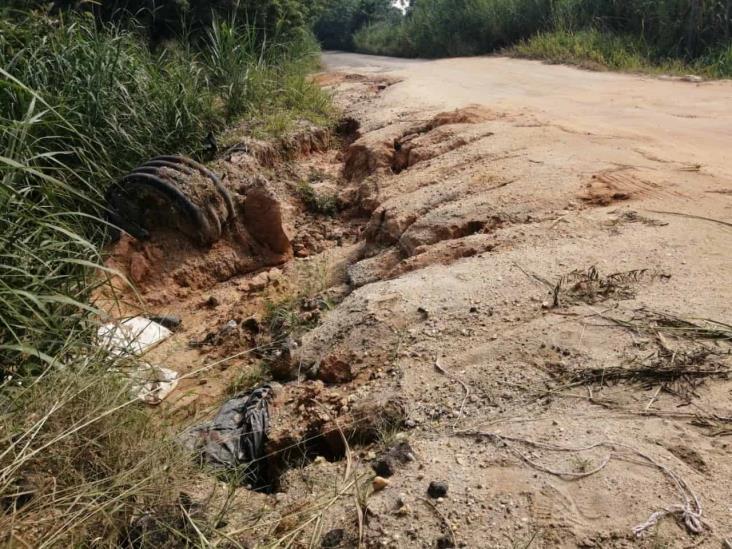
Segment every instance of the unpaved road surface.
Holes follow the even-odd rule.
[[[153,312],[174,312],[183,316],[183,328],[152,357],[185,374],[178,391],[160,409],[176,424],[208,418],[227,396],[271,375],[283,384],[273,408],[269,443],[271,495],[240,490],[227,504],[226,535],[240,543],[340,547],[721,547],[732,535],[732,395],[730,348],[732,331],[732,82],[691,83],[583,70],[501,58],[408,61],[335,53],[323,55],[328,70],[316,77],[353,121],[342,126],[340,147],[303,147],[298,158],[278,161],[247,146],[213,165],[245,197],[252,172],[266,175],[278,198],[295,257],[242,260],[246,245],[199,252],[194,261],[176,255],[177,275],[165,280],[141,277],[142,292]],[[337,204],[338,213],[315,213],[303,201],[302,180],[310,181],[314,194]],[[272,304],[295,287],[300,300],[272,321]],[[233,320],[235,327],[192,349],[187,343]],[[437,500],[427,495],[430,481],[446,482],[447,494]],[[371,465],[390,478],[372,492]],[[255,354],[268,339],[281,342],[276,354]],[[134,252],[150,258],[167,250],[148,248]]]
[[[660,161],[702,163],[721,177],[731,177],[732,107],[732,83],[727,81],[698,84],[668,81],[653,77],[586,71],[566,66],[506,58],[463,58],[434,61],[402,60],[353,54],[330,53],[324,56],[324,64],[332,71],[384,74],[388,72],[404,80],[379,105],[378,109],[453,109],[476,103],[504,111],[534,113],[554,125],[569,131],[584,132],[591,137],[628,140],[634,149],[655,151]]]
[[[375,345],[398,347],[398,391],[406,396],[417,427],[409,436],[419,462],[396,476],[390,489],[374,498],[376,514],[369,527],[397,538],[397,546],[433,546],[439,534],[425,525],[438,519],[420,501],[428,480],[447,480],[451,493],[439,506],[459,541],[470,547],[654,547],[719,546],[732,532],[732,442],[722,420],[732,414],[732,384],[724,379],[656,376],[660,369],[685,368],[709,351],[703,362],[729,369],[729,341],[704,339],[679,329],[678,319],[713,319],[730,324],[732,312],[732,82],[690,83],[577,69],[502,58],[454,59],[429,62],[402,61],[329,53],[323,57],[342,105],[362,122],[362,135],[346,158],[346,175],[357,182],[361,202],[373,210],[366,234],[374,249],[350,271],[370,283],[358,290],[315,331],[317,353],[344,346],[373,354]],[[633,530],[660,509],[673,509],[691,495],[678,494],[674,474],[699,498],[707,526],[692,536],[687,525],[668,516],[636,537]],[[405,493],[419,519],[393,513],[399,492]],[[362,325],[363,308],[382,307],[381,325]],[[377,96],[361,95],[356,73],[377,81]],[[461,109],[443,125],[427,123],[436,113]],[[453,436],[456,431],[493,433],[494,438]],[[696,415],[711,414],[711,432]],[[352,327],[343,344],[343,325]],[[707,220],[656,212],[696,215]],[[642,364],[643,373],[627,373]]]

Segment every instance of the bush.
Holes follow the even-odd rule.
[[[132,21],[143,28],[149,39],[155,44],[188,33],[196,36],[205,34],[217,18],[244,22],[251,28],[256,30],[260,39],[278,42],[287,41],[307,31],[311,21],[321,9],[321,0],[115,0],[100,2],[91,2],[72,0],[6,0],[6,5],[22,10],[50,7],[54,13],[61,13],[71,9],[92,15],[100,22],[122,24]]]
[[[401,11],[394,7],[391,0],[331,0],[329,4],[321,11],[315,22],[314,31],[324,48],[349,50],[354,48],[354,36],[358,31],[366,26],[381,22],[387,22],[391,25],[396,25],[401,17]]]

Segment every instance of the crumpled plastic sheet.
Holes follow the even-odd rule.
[[[243,394],[229,400],[221,408],[213,420],[193,428],[185,436],[187,446],[199,453],[203,461],[219,470],[238,470],[241,474],[241,483],[261,486],[266,465],[264,461],[269,423],[269,405],[274,395],[276,384],[264,384],[247,394]]]

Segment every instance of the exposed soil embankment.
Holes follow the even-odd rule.
[[[413,91],[425,63],[394,75],[347,71],[320,75],[317,81],[333,90],[348,117],[328,137],[329,146],[293,146],[294,154],[281,154],[282,144],[243,145],[213,165],[235,197],[240,216],[220,241],[206,250],[162,233],[147,244],[123,240],[112,257],[137,281],[151,310],[181,315],[183,327],[151,356],[184,375],[178,389],[159,409],[178,426],[209,418],[227,397],[250,389],[267,379],[280,383],[271,405],[263,484],[256,493],[240,487],[227,503],[225,532],[239,543],[297,543],[328,547],[688,547],[719,547],[730,534],[728,484],[732,482],[730,318],[729,228],[717,221],[729,220],[732,204],[720,198],[729,185],[719,165],[702,164],[695,154],[662,160],[665,136],[630,136],[603,123],[602,133],[571,127],[536,109],[474,101],[424,104]]]

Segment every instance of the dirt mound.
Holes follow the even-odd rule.
[[[476,124],[492,120],[503,117],[503,114],[492,110],[480,105],[471,105],[466,107],[447,112],[443,112],[436,115],[427,123],[425,127],[426,131],[430,131],[441,126],[456,124]]]
[[[247,135],[248,128],[244,127],[237,130],[232,130],[228,140],[235,140],[235,144],[228,147],[224,154],[225,161],[239,164],[260,165],[258,167],[273,168],[282,163],[317,153],[323,153],[330,148],[333,137],[329,129],[303,123],[283,136],[275,140],[263,140],[253,138]],[[243,137],[237,137],[237,133],[245,133]]]
[[[318,458],[336,462],[344,459],[348,444],[365,444],[374,441],[387,430],[399,429],[407,417],[405,402],[394,394],[383,393],[376,396],[365,393],[355,394],[349,386],[327,388],[321,381],[310,381],[286,387],[284,393],[275,403],[271,412],[272,417],[266,450],[268,458],[268,473],[274,488],[281,490],[286,488],[277,484],[280,478],[289,468],[300,468]]]
[[[181,297],[192,291],[204,289],[228,280],[235,276],[284,263],[293,256],[292,246],[284,228],[285,224],[281,199],[270,183],[261,176],[243,177],[239,182],[227,181],[237,215],[235,220],[223,229],[221,238],[210,246],[201,246],[197,241],[174,229],[161,228],[152,232],[145,242],[125,235],[111,249],[107,265],[127,275],[150,304],[163,304],[176,297]]]

